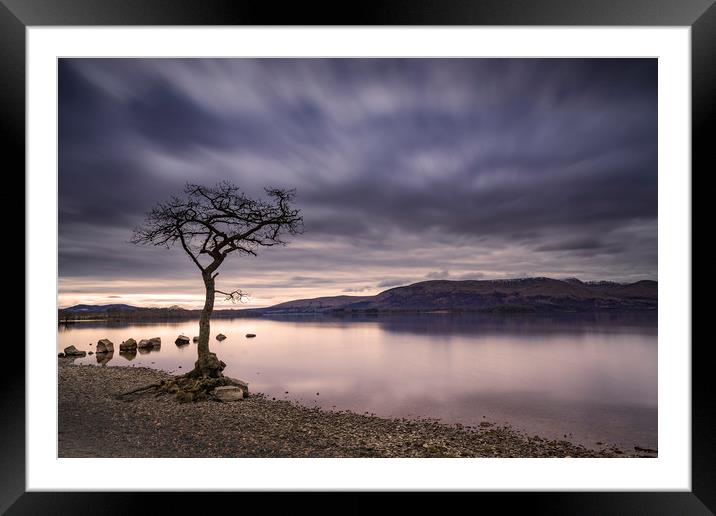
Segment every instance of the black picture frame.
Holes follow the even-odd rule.
[[[713,0],[495,0],[472,1],[440,0],[365,1],[353,3],[286,3],[279,8],[271,2],[225,0],[0,0],[0,132],[5,164],[14,163],[15,169],[25,171],[25,31],[30,26],[147,25],[464,25],[690,26],[691,30],[692,116],[692,170],[713,171],[712,133],[716,122],[716,7]],[[557,514],[713,514],[716,510],[716,434],[713,422],[714,404],[710,379],[709,342],[692,346],[692,492],[584,492],[480,493],[481,497],[499,502],[502,511],[526,505],[531,512]],[[0,399],[2,421],[0,444],[0,510],[10,514],[84,514],[141,513],[152,507],[150,500],[161,494],[111,493],[27,493],[25,487],[25,356],[13,355],[13,368],[6,368],[0,378],[3,384]],[[361,512],[373,504],[353,494],[339,512]],[[174,499],[172,505],[184,504],[184,493],[161,493]],[[417,495],[402,510],[423,504],[421,495]],[[250,503],[250,497],[244,492],[241,503]],[[214,495],[219,502],[232,495]],[[302,497],[308,507],[313,497]]]

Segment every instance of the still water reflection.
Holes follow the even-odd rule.
[[[248,381],[252,391],[330,409],[344,409],[396,417],[431,417],[472,426],[484,421],[509,423],[521,430],[547,437],[563,437],[595,448],[597,442],[657,448],[657,330],[655,314],[593,316],[479,315],[422,315],[357,318],[299,317],[276,319],[215,319],[210,346],[227,365],[225,374]],[[94,350],[98,339],[107,338],[115,343],[115,353],[110,357],[86,356],[75,363],[115,366],[144,366],[180,373],[191,368],[196,357],[195,343],[180,347],[173,343],[178,335],[198,336],[198,320],[166,323],[114,324],[103,322],[82,322],[59,326],[58,352],[71,344],[84,351]],[[137,340],[161,336],[160,350],[118,353],[118,343],[131,337]],[[229,337],[221,343],[212,337],[220,332]],[[245,339],[246,333],[256,333],[257,338]]]

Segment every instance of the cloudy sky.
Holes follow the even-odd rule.
[[[180,249],[136,247],[127,241],[153,205],[180,191],[186,181],[209,185],[227,179],[259,197],[265,186],[296,188],[306,230],[284,247],[267,249],[258,257],[240,257],[224,263],[217,288],[242,288],[252,296],[247,306],[264,306],[287,300],[322,295],[373,294],[390,287],[428,279],[483,279],[540,276],[629,281],[657,278],[657,61],[653,59],[61,59],[59,66],[59,245],[60,304],[120,302],[149,306],[201,306],[204,288],[195,266]]]

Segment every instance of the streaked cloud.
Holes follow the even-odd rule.
[[[185,181],[211,183],[228,178],[255,196],[267,185],[297,188],[306,232],[285,248],[269,249],[258,258],[238,260],[226,266],[219,279],[252,293],[251,306],[316,295],[373,294],[384,288],[426,279],[475,279],[532,275],[620,280],[657,279],[657,62],[651,59],[64,59],[59,64],[59,232],[60,304],[133,295],[144,304],[201,304],[202,286],[190,261],[178,250],[139,248],[127,243],[132,229],[155,203],[179,191]]]

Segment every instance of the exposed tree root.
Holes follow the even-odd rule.
[[[154,393],[155,397],[164,394],[173,394],[179,402],[201,401],[208,399],[216,399],[213,393],[215,388],[223,386],[238,386],[248,394],[248,386],[245,382],[224,376],[221,372],[226,365],[217,359],[215,354],[211,353],[209,357],[197,361],[193,370],[187,373],[170,379],[136,388],[116,395],[119,399],[128,400],[128,396]]]
[[[243,382],[227,377],[221,377],[217,378],[205,377],[182,376],[163,382],[162,389],[169,393],[175,394],[176,399],[181,402],[200,401],[213,398],[212,392],[216,388],[222,386],[237,386],[247,391],[249,387]]]
[[[141,392],[150,390],[154,390],[162,386],[162,382],[156,383],[147,385],[124,392],[117,395],[119,397],[125,396]]]

